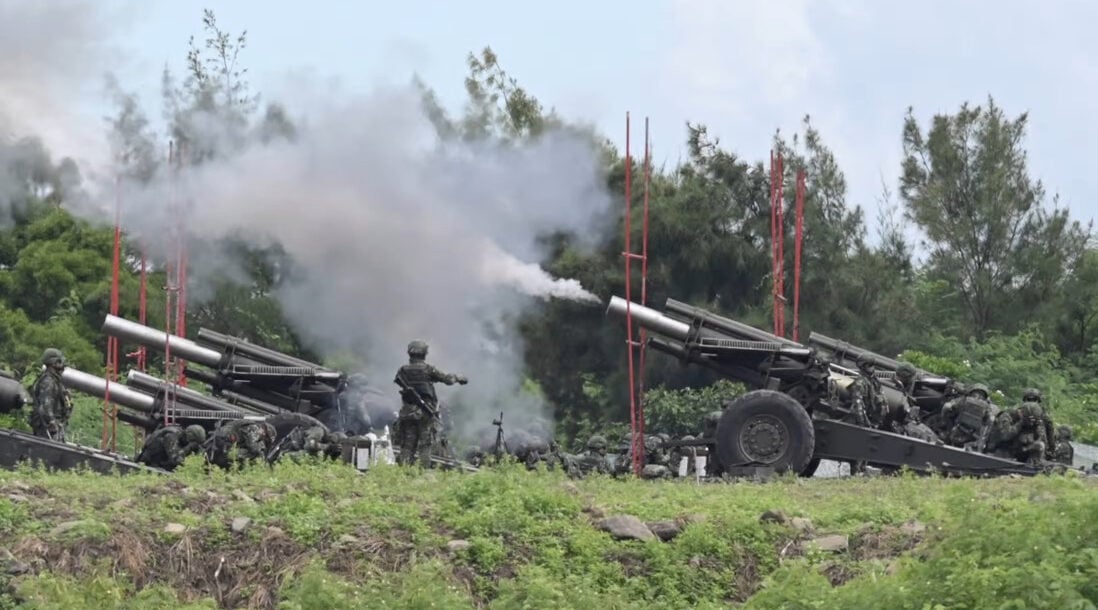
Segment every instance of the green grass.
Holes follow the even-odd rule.
[[[571,482],[555,473],[528,473],[514,466],[471,474],[381,468],[363,476],[344,466],[288,463],[236,473],[210,472],[192,461],[173,477],[25,471],[0,473],[0,545],[31,570],[9,579],[0,607],[71,608],[205,608],[220,607],[319,608],[717,608],[742,605],[752,608],[1094,608],[1098,597],[1098,483],[1076,476],[978,480],[905,477],[834,480],[783,479],[769,483],[704,484],[593,479]],[[645,521],[679,519],[688,524],[671,542],[616,541],[593,525],[600,515],[631,514]],[[771,508],[812,519],[816,535],[836,533],[850,536],[850,549],[836,554],[809,550],[804,536],[789,525],[760,522],[760,515]],[[252,519],[243,535],[229,531],[236,517]],[[468,540],[467,548],[451,554],[447,541]],[[183,533],[168,532],[167,524],[185,525]],[[902,528],[912,521],[925,525],[925,530]]]

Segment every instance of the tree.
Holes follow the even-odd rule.
[[[925,234],[931,274],[956,287],[956,299],[965,316],[967,332],[982,339],[990,329],[1014,330],[1035,318],[1044,299],[1081,251],[1090,229],[1070,220],[1065,209],[1044,206],[1044,186],[1029,176],[1023,144],[1028,115],[1009,120],[991,98],[985,108],[963,105],[956,115],[936,115],[925,136],[909,107],[903,130],[904,157],[900,191],[908,215]]]
[[[1087,248],[1065,281],[1058,300],[1059,317],[1056,321],[1056,329],[1060,348],[1065,354],[1083,355],[1091,351],[1094,345],[1098,328],[1098,250]]]

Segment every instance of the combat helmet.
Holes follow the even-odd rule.
[[[899,364],[896,370],[896,377],[909,379],[915,377],[917,371],[911,363],[903,362]]]
[[[428,347],[427,343],[421,340],[414,340],[409,343],[407,350],[408,356],[415,358],[426,358],[428,351]]]
[[[193,424],[186,427],[183,435],[189,442],[197,444],[203,443],[206,438],[206,431],[201,425]]]
[[[1056,434],[1058,439],[1068,441],[1072,440],[1073,435],[1073,431],[1071,426],[1065,425],[1059,425],[1056,430]]]
[[[592,435],[587,442],[586,447],[589,450],[605,450],[607,446],[607,441],[603,436],[599,435]]]
[[[982,393],[985,400],[990,396],[990,392],[988,386],[982,383],[975,383],[968,386],[966,396],[971,396],[977,393]]]
[[[1043,398],[1040,390],[1033,388],[1029,388],[1024,391],[1023,396],[1022,395],[1023,402],[1032,402],[1041,403]]]
[[[43,353],[41,360],[42,364],[48,366],[56,364],[64,365],[65,363],[63,353],[59,350],[55,348],[47,348]]]

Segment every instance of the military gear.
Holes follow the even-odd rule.
[[[1044,411],[1040,404],[1026,401],[1016,408],[1004,411],[996,418],[989,436],[986,450],[997,455],[1033,464],[1040,464],[1045,458],[1045,451],[1049,446],[1044,419]]]
[[[1023,394],[1022,398],[1023,402],[1027,402],[1042,403],[1042,393],[1038,389],[1032,388],[1028,388]]]
[[[991,405],[985,400],[980,398],[976,395],[970,395],[956,401],[951,402],[943,407],[942,418],[943,440],[953,446],[966,448],[975,451],[983,451],[992,423]]]
[[[195,425],[189,426],[184,430],[181,426],[173,424],[159,428],[147,437],[140,453],[135,461],[151,466],[171,471],[181,465],[188,456],[202,452],[205,436],[205,430],[200,426]]]
[[[62,383],[58,368],[63,360],[58,360],[59,356],[55,357],[47,351],[42,360],[46,360],[49,355],[51,364],[45,366],[32,388],[33,407],[29,416],[29,423],[34,435],[65,442],[65,430],[72,412],[72,396]],[[59,355],[59,350],[52,350]]]
[[[430,467],[430,453],[438,448],[445,448],[446,440],[442,436],[442,423],[439,416],[437,397],[433,383],[462,384],[469,382],[464,376],[448,374],[425,362],[427,343],[417,340],[410,343],[408,347],[410,362],[398,370],[395,381],[401,387],[402,406],[399,414],[394,436],[395,444],[400,447],[399,463],[404,464],[420,463],[423,467]]]
[[[41,361],[42,364],[47,366],[56,365],[63,365],[65,364],[63,353],[59,350],[55,348],[47,348],[44,352]]]
[[[914,378],[917,372],[915,368],[912,364],[905,362],[899,364],[896,370],[896,376],[903,378]]]
[[[590,437],[586,444],[586,449],[592,451],[605,451],[607,446],[606,440],[603,436],[595,435]]]
[[[250,420],[233,420],[221,426],[207,443],[207,458],[209,462],[226,469],[232,465],[234,455],[236,464],[240,465],[266,458],[274,443],[277,433],[273,426],[267,423]]]
[[[195,424],[186,427],[184,434],[187,442],[200,445],[206,440],[206,431],[202,426]]]
[[[409,343],[407,350],[408,355],[414,358],[425,358],[428,353],[428,345],[423,341],[415,340]]]

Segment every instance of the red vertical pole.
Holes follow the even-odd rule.
[[[772,149],[770,159],[770,179],[771,245],[772,298],[774,335],[779,333],[778,295],[777,284],[778,280],[777,259],[777,223],[776,208],[777,172],[776,157]]]
[[[650,149],[649,120],[646,116],[645,121],[644,187],[642,234],[642,246],[641,261],[642,265],[641,288],[641,304],[647,306],[648,243],[650,184],[650,168],[651,160]],[[639,432],[639,436],[643,439],[645,432],[644,403],[645,399],[645,377],[646,331],[642,326],[640,330],[639,345],[638,398],[637,416]],[[642,462],[639,469],[643,469]]]
[[[177,289],[176,334],[180,337],[185,337],[186,331],[186,310],[187,298],[186,294],[187,268],[187,253],[186,244],[185,217],[180,201],[176,201],[178,251],[177,268]],[[181,360],[178,364],[178,371],[177,384],[186,385],[186,378],[184,372],[185,362]],[[181,147],[178,164],[181,171],[186,157],[186,147]]]
[[[142,242],[141,247],[139,296],[139,323],[143,325],[147,324],[147,258],[144,245]],[[142,345],[137,352],[137,366],[139,371],[145,372],[146,368],[146,348]]]
[[[799,341],[799,307],[803,229],[805,186],[806,179],[804,170],[800,169],[797,174],[796,193],[795,253],[794,272],[794,294],[793,317],[793,341]]]
[[[637,436],[636,387],[635,380],[633,327],[631,313],[632,290],[631,271],[632,252],[631,245],[631,178],[630,115],[627,111],[626,116],[625,163],[625,181],[624,185],[625,201],[624,232],[624,242],[626,309],[627,341],[627,357],[628,363],[631,430],[632,435],[631,444],[635,472],[637,468]]]
[[[777,157],[778,166],[776,205],[777,227],[777,294],[776,305],[778,309],[778,330],[776,334],[780,337],[785,337],[785,316],[784,269],[784,160],[780,150]]]

